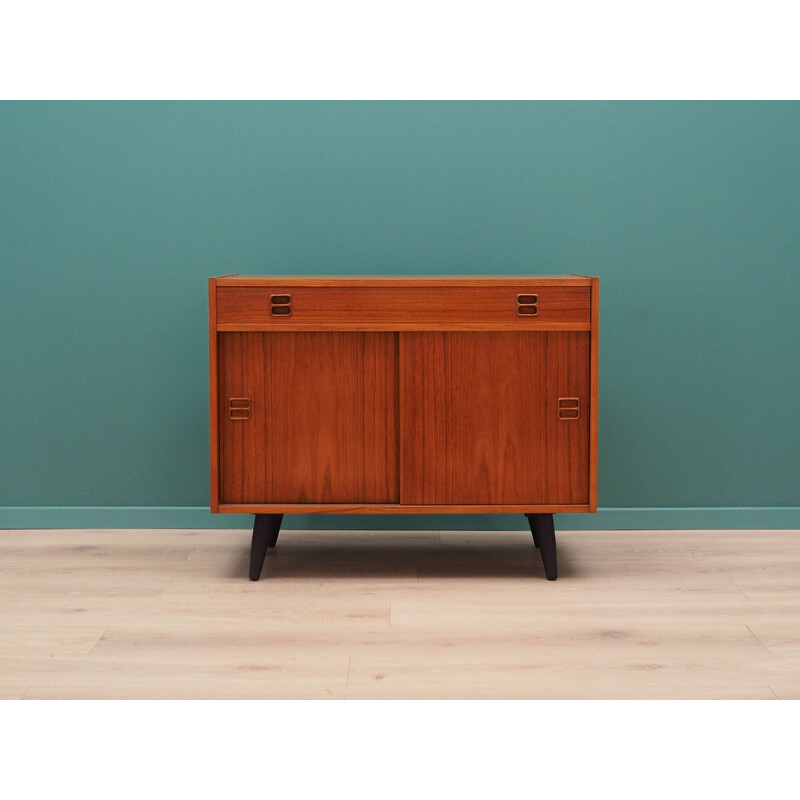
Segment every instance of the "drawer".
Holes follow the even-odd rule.
[[[355,327],[362,325],[401,329],[405,327],[425,325],[435,328],[452,326],[530,328],[554,327],[589,328],[591,308],[591,286],[532,285],[530,289],[519,286],[398,287],[321,286],[218,286],[216,292],[217,325],[256,325],[270,328]]]

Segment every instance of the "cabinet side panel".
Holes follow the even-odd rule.
[[[219,421],[218,392],[217,328],[216,309],[216,278],[210,278],[208,283],[209,301],[209,433],[210,455],[210,509],[212,513],[217,513],[219,509],[219,440],[218,425]]]
[[[590,430],[589,502],[592,512],[597,512],[597,480],[598,458],[598,431],[599,363],[599,278],[594,277],[592,282],[591,331],[591,378],[590,401],[591,405]]]

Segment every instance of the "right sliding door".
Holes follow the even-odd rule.
[[[400,371],[401,503],[432,505],[581,505],[589,503],[590,333],[585,331],[429,331],[400,333]]]

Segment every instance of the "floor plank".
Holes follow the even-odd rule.
[[[526,532],[283,531],[277,548],[268,553],[261,582],[248,581],[248,531],[73,530],[0,532],[0,698],[268,698],[475,699],[800,699],[800,531],[600,531],[559,533],[559,580],[545,581],[539,555]]]

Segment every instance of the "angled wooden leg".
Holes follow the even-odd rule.
[[[545,573],[548,580],[556,580],[557,574],[556,544],[553,514],[526,514],[536,546],[540,549]]]
[[[279,514],[256,514],[254,523],[251,547],[249,576],[251,581],[256,581],[260,578],[268,546],[275,546],[283,516]]]

